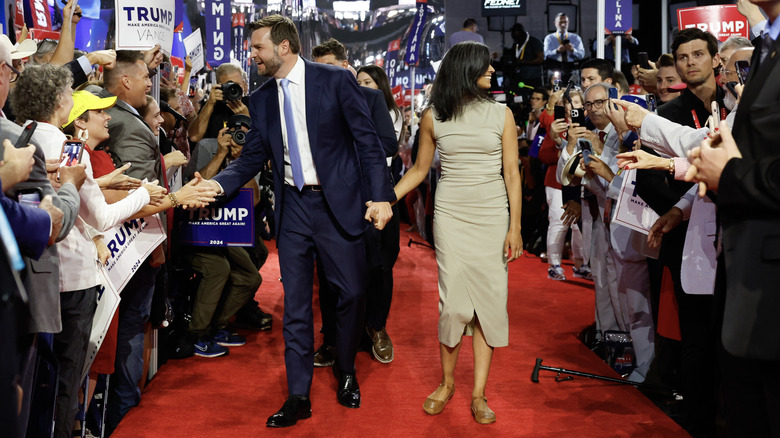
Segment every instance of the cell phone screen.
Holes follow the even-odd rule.
[[[75,165],[80,163],[83,152],[83,142],[76,140],[66,140],[63,144],[61,155],[60,167],[71,166]]]
[[[19,193],[17,197],[19,203],[25,205],[36,207],[40,204],[41,198],[39,193],[36,190],[35,192]]]
[[[745,60],[735,61],[735,66],[739,80],[741,85],[744,85],[747,80],[748,75],[750,70],[750,65],[749,61]]]
[[[554,108],[554,119],[556,120],[561,119],[565,119],[565,109],[563,106],[557,105]]]
[[[639,52],[638,55],[639,66],[644,69],[650,69],[649,60],[647,52]]]
[[[649,95],[646,95],[647,109],[652,112],[655,112],[657,108],[656,99],[655,100],[655,95],[651,94],[647,94]]]

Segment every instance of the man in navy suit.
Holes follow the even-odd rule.
[[[268,419],[268,427],[286,427],[311,416],[310,390],[313,372],[314,338],[312,297],[315,256],[321,262],[327,282],[338,292],[337,316],[338,320],[337,360],[333,368],[338,380],[337,400],[344,406],[355,408],[360,407],[360,391],[355,377],[354,360],[362,322],[360,318],[367,278],[365,251],[362,235],[368,226],[364,220],[364,204],[369,206],[365,218],[371,218],[379,230],[392,216],[390,201],[397,200],[390,184],[383,153],[364,98],[353,76],[345,69],[305,61],[299,56],[300,44],[296,27],[289,18],[273,15],[248,24],[252,56],[260,74],[272,78],[251,95],[249,107],[252,123],[242,155],[212,180],[219,184],[218,192],[228,194],[236,190],[257,174],[269,158],[273,166],[277,217],[277,243],[285,295],[284,318],[285,358],[289,396],[282,408]]]

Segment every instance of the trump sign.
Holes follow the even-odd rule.
[[[680,30],[691,28],[697,28],[712,33],[719,41],[723,42],[731,36],[740,36],[749,38],[749,27],[747,19],[738,12],[736,5],[716,5],[712,6],[708,6],[680,9],[678,11],[678,26]]]

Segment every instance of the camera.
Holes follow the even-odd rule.
[[[223,99],[226,101],[239,101],[243,96],[244,92],[242,87],[237,82],[229,81],[224,83],[219,86],[222,91],[223,95]]]
[[[564,39],[562,43],[564,45],[570,44],[570,40],[568,39]]]
[[[247,116],[242,114],[238,114],[229,118],[226,125],[229,129],[225,132],[231,135],[234,143],[241,146],[245,144],[247,133],[241,127],[245,127],[249,130],[251,119]]]

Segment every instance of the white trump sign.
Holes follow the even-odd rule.
[[[151,48],[158,43],[166,54],[170,54],[172,49],[175,23],[175,0],[115,0],[116,34],[116,49],[139,50],[146,50]]]
[[[186,52],[189,57],[192,64],[192,72],[196,73],[202,69],[205,65],[204,51],[202,37],[199,29],[196,29],[183,40]]]

